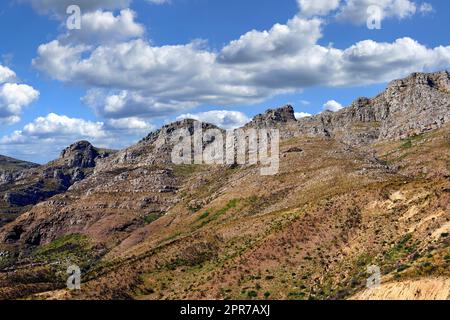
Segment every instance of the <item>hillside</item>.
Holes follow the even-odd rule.
[[[0,155],[0,172],[12,171],[16,171],[29,168],[39,166],[36,164],[32,163],[15,159],[8,157]]]
[[[31,208],[32,206],[57,194],[65,192],[70,186],[88,176],[92,173],[97,160],[109,156],[113,151],[96,148],[92,146],[89,142],[82,141],[74,144],[65,149],[61,154],[60,158],[47,164],[41,166],[6,158],[1,167],[5,169],[0,176],[0,226],[15,219],[20,214]]]
[[[63,161],[70,168],[84,167],[89,163],[89,173],[49,199],[40,199],[27,208],[16,220],[0,228],[0,298],[81,299],[295,299],[403,298],[412,296],[404,287],[426,291],[426,298],[448,298],[448,284],[450,277],[450,181],[449,177],[450,149],[450,73],[441,72],[433,74],[414,74],[405,79],[392,82],[384,92],[374,98],[361,98],[347,108],[335,113],[328,112],[296,121],[291,105],[271,110],[254,118],[245,128],[277,128],[281,129],[280,172],[272,176],[260,176],[259,165],[174,165],[170,160],[173,132],[180,127],[192,132],[194,121],[186,120],[167,125],[127,149],[95,158],[95,162]],[[80,291],[65,291],[65,269],[72,264],[78,264],[83,270],[83,285]],[[382,274],[382,286],[379,293],[365,291],[368,265],[380,266]],[[203,123],[203,129],[217,128]],[[58,163],[67,157],[64,152]]]

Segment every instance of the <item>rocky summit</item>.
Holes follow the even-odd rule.
[[[34,164],[26,163],[11,159],[9,161],[0,163],[0,170],[4,170],[0,180],[0,217],[1,215],[0,225],[14,218],[19,214],[27,210],[32,206],[57,194],[64,192],[71,186],[87,177],[92,173],[97,161],[114,153],[114,151],[99,149],[92,146],[89,142],[81,141],[70,146],[62,152],[60,158],[45,165],[41,166]]]
[[[5,299],[394,299],[450,299],[450,124],[450,73],[444,71],[430,74],[418,73],[389,84],[385,91],[372,98],[360,98],[346,108],[296,120],[293,107],[288,105],[257,116],[243,128],[274,128],[280,130],[280,166],[278,174],[266,176],[260,174],[260,165],[239,165],[173,164],[171,157],[177,130],[183,129],[192,135],[196,123],[192,120],[184,120],[167,125],[149,135],[133,146],[116,152],[96,148],[86,141],[79,142],[62,151],[60,158],[43,166],[0,160],[0,170],[9,170],[10,176],[0,179],[0,298]],[[81,267],[83,283],[80,290],[66,290],[66,270],[71,264]],[[374,290],[366,288],[374,266],[380,270],[381,285]],[[202,124],[202,130],[220,129],[210,124]],[[214,141],[203,140],[203,148]]]

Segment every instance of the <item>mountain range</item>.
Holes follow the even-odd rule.
[[[77,142],[63,151],[58,159],[42,166],[0,156],[0,299],[395,299],[450,299],[450,161],[450,72],[444,71],[435,73],[415,73],[406,78],[389,83],[385,91],[373,98],[360,98],[346,108],[336,112],[327,111],[315,116],[296,119],[293,107],[288,105],[256,116],[244,129],[278,129],[280,133],[280,168],[278,174],[263,177],[258,164],[240,165],[173,164],[171,159],[176,129],[193,132],[196,122],[188,119],[166,125],[125,150],[98,149],[86,141]],[[77,264],[82,269],[82,288],[72,291],[66,289],[66,268]],[[379,266],[382,284],[374,289],[367,289],[368,266]],[[221,129],[204,122],[202,129]]]

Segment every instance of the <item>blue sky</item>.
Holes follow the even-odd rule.
[[[383,90],[387,82],[415,71],[435,71],[449,68],[450,50],[448,38],[450,2],[441,0],[414,1],[410,0],[226,0],[133,0],[7,0],[0,11],[0,36],[3,41],[0,50],[0,154],[42,163],[55,158],[66,145],[81,139],[87,139],[99,146],[117,148],[128,146],[163,124],[184,117],[193,117],[229,128],[241,125],[251,117],[271,107],[292,103],[298,113],[317,114],[326,109],[338,110],[360,96],[372,96]],[[71,4],[78,4],[81,10],[81,30],[67,30],[65,8]],[[367,7],[376,4],[381,16],[381,29],[370,30],[367,26]]]

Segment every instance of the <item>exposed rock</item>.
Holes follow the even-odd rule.
[[[190,119],[186,119],[163,126],[161,129],[151,133],[146,137],[136,144],[117,153],[111,157],[106,161],[102,161],[98,163],[95,169],[96,172],[103,172],[124,169],[128,170],[142,167],[160,165],[172,164],[172,151],[175,144],[179,142],[178,135],[183,130],[187,135],[192,136],[196,125],[201,124],[201,128],[203,132],[210,129],[217,129],[225,132],[213,124],[203,123]],[[209,143],[203,140],[203,148]]]
[[[89,142],[85,141],[81,141],[71,145],[65,149],[61,152],[60,159],[64,161],[64,165],[67,167],[87,168],[95,166],[95,161],[99,156],[98,149],[94,148]]]
[[[7,212],[20,212],[28,206],[34,205],[55,195],[66,191],[72,185],[84,179],[91,174],[98,160],[103,159],[114,153],[113,151],[95,148],[88,141],[81,141],[70,146],[63,151],[60,158],[45,165],[40,166],[32,164],[21,164],[22,170],[4,173],[0,175],[0,207],[6,207]]]
[[[413,74],[407,78],[391,82],[385,91],[373,99],[365,98],[359,98],[352,105],[337,112],[325,112],[313,117],[303,118],[298,121],[299,133],[308,135],[341,138],[346,142],[353,145],[366,145],[378,140],[390,140],[403,139],[442,127],[450,119],[450,73],[445,71],[430,74],[418,73]]]
[[[303,152],[303,149],[302,149],[298,147],[291,147],[293,148],[289,148],[288,151],[287,149],[285,153],[299,153]]]
[[[30,168],[34,168],[40,165],[36,164],[7,157],[0,155],[0,185],[11,182],[19,177],[22,171]]]
[[[283,124],[294,123],[298,120],[295,118],[294,109],[291,105],[287,105],[280,108],[267,110],[265,113],[255,116],[251,122],[244,127],[262,128],[266,128],[275,127],[279,126]]]

